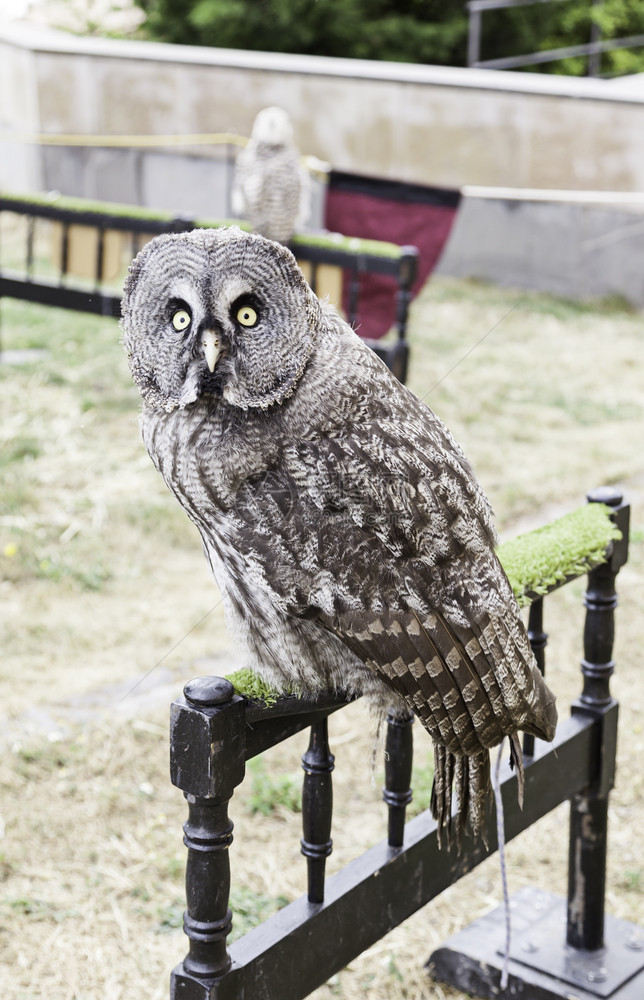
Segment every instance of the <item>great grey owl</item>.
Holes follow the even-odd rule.
[[[432,808],[440,828],[450,826],[453,787],[459,804],[457,829],[462,830],[468,814],[475,836],[483,831],[490,783],[489,750],[509,734],[513,759],[522,778],[518,729],[551,741],[556,725],[555,701],[536,666],[516,602],[494,551],[496,537],[489,504],[460,448],[435,414],[397,380],[345,322],[318,301],[289,251],[277,243],[231,228],[162,236],[150,241],[131,265],[123,297],[123,338],[132,376],[143,398],[142,435],[149,454],[166,483],[199,530],[208,561],[223,596],[229,626],[248,648],[249,666],[278,690],[294,689],[310,695],[328,688],[367,694],[379,708],[410,706],[434,742],[435,768]]]
[[[293,140],[293,130],[288,114],[280,107],[268,107],[259,112],[255,120],[248,145],[239,154],[236,161],[232,192],[232,205],[234,213],[249,221],[254,232],[283,243],[288,242],[298,225],[302,224],[308,215],[310,192],[307,173],[300,167],[300,156]]]

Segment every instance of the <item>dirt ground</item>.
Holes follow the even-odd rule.
[[[0,368],[2,388],[0,545],[2,656],[0,679],[1,804],[0,841],[0,991],[7,1000],[135,1000],[167,997],[169,972],[187,950],[182,930],[185,802],[168,777],[168,715],[170,703],[193,675],[228,672],[241,664],[239,650],[229,636],[195,531],[162,485],[138,438],[136,393],[130,384],[115,322],[5,301],[0,305],[0,334],[4,350],[39,350]],[[630,562],[620,574],[614,693],[621,703],[617,785],[611,797],[607,910],[644,927],[643,715],[644,685],[641,675],[644,522],[642,316],[614,303],[587,306],[470,283],[433,279],[413,306],[411,385],[444,419],[469,455],[492,501],[504,539],[575,508],[595,484],[622,483],[634,506]],[[299,852],[300,815],[296,812],[304,734],[254,762],[230,806],[236,835],[231,854],[236,934],[303,892],[306,868]],[[461,995],[428,979],[422,964],[440,941],[501,901],[498,861],[493,857],[382,940],[314,994],[314,998],[451,1000]],[[359,703],[331,717],[331,747],[336,757],[332,872],[385,835],[381,767],[372,768],[373,723]],[[566,895],[567,807],[562,806],[508,846],[510,891],[531,885]],[[583,581],[577,581],[547,600],[548,674],[563,716],[580,689]],[[416,726],[415,810],[428,804],[430,744]]]

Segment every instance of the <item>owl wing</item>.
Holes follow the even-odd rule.
[[[405,699],[435,740],[453,752],[470,755],[499,743],[503,736],[523,728],[547,739],[553,735],[550,714],[553,701],[538,672],[516,601],[496,555],[485,519],[467,523],[475,503],[468,488],[456,503],[454,486],[449,507],[430,489],[427,498],[420,487],[393,477],[386,484],[367,460],[356,483],[354,496],[361,495],[359,511],[349,507],[343,518],[330,514],[327,524],[318,528],[318,566],[323,569],[335,567],[333,605],[320,613],[320,622],[341,638],[368,666]],[[354,439],[354,470],[358,468]],[[445,475],[445,462],[440,463],[440,474]],[[346,474],[342,486],[352,485]]]
[[[450,829],[453,791],[458,801],[457,839],[469,818],[475,835],[484,834],[490,784],[489,749],[509,734],[522,797],[522,765],[516,732],[522,729],[551,740],[556,719],[554,700],[537,669],[511,588],[494,552],[489,506],[468,466],[441,423],[422,411],[399,424],[378,418],[352,426],[350,432],[320,435],[289,444],[282,465],[253,497],[254,514],[243,522],[252,525],[252,536],[239,541],[252,547],[254,564],[286,613],[306,619],[333,633],[416,713],[434,742],[435,761],[432,810],[440,828]]]
[[[251,544],[265,578],[287,613],[316,621],[335,635],[408,703],[434,739],[452,753],[470,755],[500,742],[504,735],[524,729],[546,738],[552,738],[554,701],[537,670],[514,596],[494,551],[495,536],[489,504],[463,454],[435,415],[386,373],[383,393],[357,393],[361,408],[350,422],[342,411],[337,425],[288,443],[273,483],[275,504],[266,503],[267,481],[263,481],[248,523],[253,525]]]

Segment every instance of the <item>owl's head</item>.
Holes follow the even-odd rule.
[[[208,394],[239,408],[265,408],[282,402],[294,391],[313,349],[320,318],[320,306],[289,250],[260,236],[228,228],[159,236],[146,245],[132,263],[125,284],[122,306],[123,341],[132,377],[148,405],[168,411],[185,406]]]
[[[290,144],[293,140],[293,128],[288,113],[279,106],[272,106],[263,109],[257,114],[252,129],[251,138],[255,143],[278,147]]]

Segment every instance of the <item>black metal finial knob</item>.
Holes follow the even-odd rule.
[[[623,492],[615,487],[606,485],[594,488],[587,495],[588,502],[602,503],[608,506],[617,507],[623,502]]]
[[[198,706],[211,706],[220,705],[230,701],[234,694],[234,688],[231,682],[225,678],[210,676],[194,678],[184,686],[184,696],[191,703]]]

